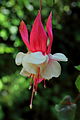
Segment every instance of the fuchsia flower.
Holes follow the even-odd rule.
[[[44,80],[48,80],[52,78],[53,77],[57,77],[59,76],[61,72],[61,68],[59,63],[56,61],[66,61],[68,60],[66,56],[64,54],[60,53],[56,53],[52,55],[51,52],[51,48],[53,40],[52,25],[52,13],[50,13],[50,14],[47,21],[46,26],[46,32],[44,29],[41,21],[41,17],[40,10],[34,22],[30,35],[30,41],[28,38],[28,31],[26,26],[24,22],[22,21],[20,24],[19,30],[23,41],[27,47],[28,48],[28,52],[27,53],[19,52],[16,57],[16,61],[15,59],[17,65],[21,65],[21,63],[23,67],[20,73],[21,75],[29,77],[32,77],[34,82],[33,86],[33,90],[31,100],[30,107],[32,107],[32,103],[33,95],[37,90],[38,83],[42,82]]]

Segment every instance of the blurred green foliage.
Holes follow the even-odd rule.
[[[77,88],[79,91],[80,93],[80,75],[78,75],[77,80],[76,78],[75,84]],[[80,65],[74,67],[76,68],[76,69],[80,71]]]
[[[39,85],[38,90],[38,94],[35,98],[33,102],[33,109],[31,110],[29,109],[29,105],[31,93],[32,92],[28,89],[29,85],[30,79],[23,77],[19,74],[21,67],[17,67],[15,64],[15,58],[16,54],[20,51],[25,52],[27,52],[27,50],[21,39],[20,35],[18,31],[18,28],[21,20],[24,20],[30,33],[31,29],[34,20],[38,12],[39,8],[39,0],[0,0],[0,120],[49,120],[47,119],[54,120],[52,119],[57,120],[56,113],[54,107],[64,96],[68,94],[72,96],[73,100],[74,100],[78,93],[78,92],[75,85],[76,76],[77,77],[79,73],[74,67],[80,64],[79,56],[80,48],[80,44],[79,46],[80,40],[80,17],[79,13],[80,7],[80,1],[78,0],[77,1],[73,0],[42,0],[42,20],[45,28],[45,25],[46,21],[49,14],[51,10],[53,14],[53,21],[52,19],[53,28],[54,40],[52,48],[52,53],[61,52],[65,54],[69,59],[70,60],[66,63],[61,63],[62,67],[62,73],[60,77],[56,79],[56,77],[49,81],[46,81],[47,88],[45,90],[43,87],[43,83]],[[80,118],[80,108],[77,108],[77,111],[75,120],[79,120]],[[76,106],[80,107],[80,101],[78,101]]]
[[[80,71],[80,65],[74,67],[76,68],[76,69]]]

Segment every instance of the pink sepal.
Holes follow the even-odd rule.
[[[46,51],[47,35],[43,27],[41,20],[41,17],[40,10],[34,22],[30,36],[30,43],[31,51],[34,52],[41,51],[43,53],[47,52]]]
[[[29,49],[30,49],[30,45],[28,39],[28,31],[26,26],[24,22],[25,21],[21,21],[19,28],[20,33],[23,41],[27,47]]]
[[[46,28],[48,33],[49,41],[50,39],[49,44],[47,50],[47,54],[51,53],[51,50],[53,39],[52,26],[52,11],[49,16],[46,24]]]

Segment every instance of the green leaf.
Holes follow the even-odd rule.
[[[4,22],[6,20],[6,16],[1,13],[0,14],[0,23]]]
[[[19,29],[15,26],[11,26],[9,30],[10,30],[11,34],[16,34],[18,30]]]
[[[1,37],[5,40],[7,40],[8,36],[8,34],[6,30],[4,29],[3,28],[0,32],[0,37]]]
[[[80,75],[79,75],[76,80],[75,84],[77,88],[79,91],[80,93]]]
[[[0,46],[0,54],[9,53],[14,53],[15,49],[12,47],[10,47],[5,44],[1,43]]]
[[[76,69],[80,71],[80,65],[74,67],[76,68]]]
[[[1,80],[0,81],[0,90],[4,89],[3,88],[3,84]]]

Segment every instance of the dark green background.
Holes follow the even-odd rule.
[[[31,111],[29,108],[30,98],[31,94],[31,90],[28,89],[29,85],[30,79],[21,76],[19,73],[22,67],[21,66],[19,67],[15,65],[15,57],[17,53],[21,51],[23,52],[27,52],[27,49],[21,39],[18,29],[21,20],[24,20],[30,33],[32,25],[34,20],[37,15],[39,8],[39,0],[0,0],[0,120],[57,120],[56,116],[56,112],[54,108],[55,104],[58,104],[64,96],[69,95],[71,95],[74,102],[78,94],[78,90],[77,90],[75,85],[75,81],[79,73],[74,67],[75,66],[79,64],[80,64],[80,58],[79,60],[80,52],[80,16],[79,12],[80,8],[80,4],[79,0],[43,0],[42,7],[42,21],[45,28],[45,24],[51,10],[53,14],[53,18],[52,22],[53,26],[53,31],[54,39],[52,49],[52,53],[56,53],[59,52],[63,53],[68,57],[69,61],[65,63],[66,62],[61,62],[62,69],[62,73],[59,78],[53,78],[49,81],[46,81],[47,88],[45,90],[43,87],[43,83],[40,83],[38,87],[38,92],[37,96],[35,96],[33,103],[33,108]],[[80,120],[80,103],[78,100],[77,103],[77,109],[76,116],[75,120]]]

